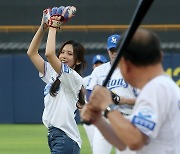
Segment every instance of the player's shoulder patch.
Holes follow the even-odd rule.
[[[44,96],[46,96],[49,92],[52,85],[52,83],[49,83],[45,86],[44,91]]]
[[[138,125],[139,125],[146,128],[150,130],[154,130],[155,124],[155,122],[142,118],[144,117],[134,116],[132,122],[133,124]]]
[[[154,112],[151,108],[147,107],[144,107],[140,109],[137,114],[133,117],[132,122],[133,124],[146,128],[150,130],[154,130],[156,123],[156,117]]]
[[[72,71],[72,69],[67,65],[63,63],[62,64],[63,72],[67,73],[71,73]]]

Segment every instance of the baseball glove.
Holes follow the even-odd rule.
[[[74,6],[69,6],[65,7],[63,6],[59,6],[61,7],[56,7],[45,9],[43,12],[43,23],[47,25],[48,26],[60,29],[61,25],[68,21],[71,18],[75,15],[76,9]]]

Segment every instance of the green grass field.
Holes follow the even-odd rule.
[[[0,154],[48,154],[50,153],[48,148],[47,141],[47,131],[44,125],[38,124],[0,124]],[[82,125],[78,125],[83,143],[82,145],[81,154],[92,154],[91,148],[90,147],[89,141],[83,126]],[[110,153],[113,154],[114,152]]]
[[[44,125],[38,124],[31,125],[29,124],[8,124],[10,125],[5,124],[1,124],[0,127],[0,153],[5,154],[48,154],[50,153],[49,150],[47,143],[47,131]],[[81,152],[81,154],[90,154],[92,153],[91,150],[85,131],[82,125],[80,125],[78,126],[81,134],[81,137],[83,141]]]

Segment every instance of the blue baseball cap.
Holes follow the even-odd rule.
[[[92,64],[94,64],[98,62],[106,63],[107,61],[107,60],[103,55],[99,55],[99,54],[95,56],[94,55],[92,62]]]
[[[109,36],[107,40],[107,50],[110,50],[112,48],[117,48],[120,37],[120,35],[116,34]]]

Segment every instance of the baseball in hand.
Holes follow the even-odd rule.
[[[75,15],[76,11],[76,7],[72,6],[71,6],[68,11],[69,13],[68,18],[70,18]]]

